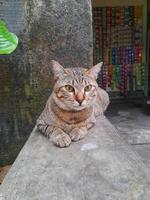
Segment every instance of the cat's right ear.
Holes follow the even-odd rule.
[[[96,80],[98,76],[98,74],[100,71],[103,65],[103,62],[101,62],[97,64],[96,65],[89,69],[88,69],[86,73],[90,76],[95,78]]]
[[[62,68],[64,67],[60,65],[57,61],[53,60],[51,60],[51,71],[55,82],[56,81],[63,75],[67,73],[66,72],[64,68]]]

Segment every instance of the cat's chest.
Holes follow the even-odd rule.
[[[65,122],[58,119],[56,119],[58,120],[54,122],[56,126],[60,128],[67,133],[68,133],[75,128],[80,127],[86,126],[87,124],[87,120],[84,121],[79,123],[72,123],[70,124]]]
[[[80,123],[86,120],[90,117],[92,112],[93,112],[93,107],[88,108],[78,111],[69,111],[63,110],[57,107],[51,107],[52,111],[56,117],[68,124],[75,124]]]
[[[54,113],[53,114],[54,118],[53,119],[53,124],[58,127],[65,131],[65,132],[69,132],[73,129],[77,127],[81,127],[86,126],[93,111],[93,108],[88,109],[90,110],[86,110],[86,112],[82,111],[84,112],[61,112],[60,110]]]

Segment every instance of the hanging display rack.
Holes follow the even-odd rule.
[[[98,63],[99,61],[103,61],[104,65],[102,70],[98,78],[98,82],[101,87],[108,91],[118,91],[125,96],[128,96],[129,92],[140,90],[144,90],[146,82],[146,68],[145,63],[142,62],[143,36],[143,6],[119,6],[115,7],[93,7],[93,17],[94,39],[94,64]]]

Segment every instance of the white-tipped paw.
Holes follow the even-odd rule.
[[[52,134],[50,138],[50,141],[52,141],[52,143],[59,147],[63,147],[61,148],[66,147],[67,147],[71,144],[71,140],[68,134],[67,134],[60,129],[56,129]]]
[[[87,131],[86,127],[82,127],[80,128],[74,128],[69,134],[70,137],[72,141],[77,141],[85,137],[86,134],[87,136]]]

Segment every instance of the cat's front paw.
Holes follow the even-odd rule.
[[[67,134],[60,129],[59,128],[54,131],[53,132],[50,138],[50,141],[52,141],[52,143],[59,147],[68,147],[70,145],[71,141],[71,140],[68,134]]]
[[[87,136],[87,128],[86,127],[82,127],[80,128],[74,128],[69,134],[70,137],[72,141],[77,141],[85,137],[86,134]]]

